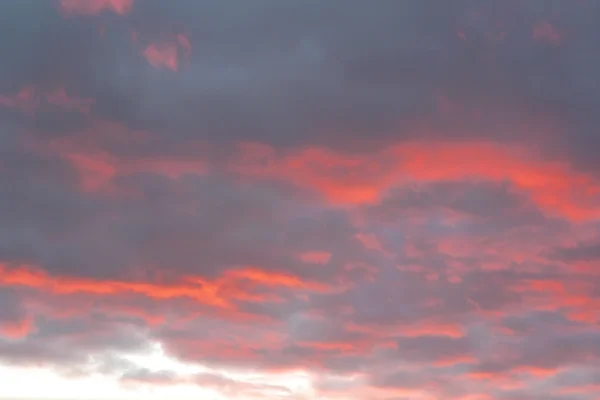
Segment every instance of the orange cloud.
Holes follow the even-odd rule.
[[[466,179],[482,179],[499,182],[508,181],[529,194],[534,202],[542,209],[575,220],[583,220],[600,217],[600,203],[597,198],[600,193],[600,184],[590,177],[574,170],[570,165],[560,162],[544,161],[525,149],[521,149],[484,142],[485,143],[447,144],[431,144],[417,143],[399,147],[394,152],[402,159],[400,167],[405,176],[420,181],[446,181]]]
[[[60,0],[60,9],[67,14],[76,15],[91,15],[98,14],[104,11],[111,11],[119,15],[124,15],[130,12],[133,6],[134,0]]]
[[[229,305],[228,301],[218,295],[215,285],[194,286],[174,285],[159,285],[150,283],[136,282],[102,281],[64,277],[53,277],[42,271],[24,267],[13,269],[2,267],[0,271],[0,284],[6,286],[19,286],[32,288],[56,294],[68,294],[83,293],[95,295],[109,295],[123,293],[135,293],[156,299],[164,299],[182,297],[188,297],[196,300],[200,303],[220,307],[225,307]]]
[[[600,218],[600,183],[591,177],[575,170],[565,162],[543,160],[529,149],[506,146],[491,142],[440,142],[414,141],[399,144],[378,153],[366,155],[349,155],[321,148],[304,149],[290,155],[280,156],[267,146],[239,146],[240,157],[229,167],[240,174],[290,180],[298,185],[318,191],[331,203],[342,205],[376,204],[393,186],[409,185],[415,182],[442,182],[466,180],[483,180],[497,182],[508,182],[529,195],[534,203],[546,212],[576,221]]]
[[[600,218],[600,182],[590,176],[576,170],[567,162],[546,160],[526,148],[513,147],[490,142],[441,142],[413,141],[399,144],[373,154],[348,154],[321,148],[302,149],[292,153],[280,154],[271,146],[248,143],[238,145],[235,156],[225,168],[243,176],[284,180],[319,193],[329,202],[336,205],[347,206],[378,203],[393,187],[410,186],[416,182],[427,183],[479,180],[501,183],[508,182],[516,189],[529,196],[532,202],[544,212],[576,222]],[[203,145],[194,159],[173,157],[162,159],[117,160],[94,149],[80,149],[77,144],[60,144],[55,150],[63,153],[83,173],[87,188],[98,187],[116,174],[143,171],[157,172],[173,178],[186,174],[204,174],[208,169],[209,146]],[[373,239],[364,235],[358,239],[375,250],[380,247]],[[16,97],[30,105],[31,93],[25,90]],[[1,104],[14,104],[4,99],[0,99]]]
[[[491,395],[483,393],[478,393],[476,394],[469,394],[454,398],[456,399],[454,400],[493,400],[493,398]]]
[[[58,295],[83,294],[103,296],[121,294],[136,294],[157,300],[179,298],[187,298],[207,306],[225,309],[234,309],[233,301],[240,300],[251,300],[262,301],[269,298],[265,296],[257,296],[250,291],[251,287],[240,284],[246,281],[260,287],[281,287],[319,291],[327,290],[327,286],[313,282],[306,282],[290,274],[263,271],[257,268],[244,268],[232,270],[213,280],[200,277],[182,277],[179,283],[169,284],[162,284],[136,281],[95,280],[82,278],[62,277],[51,276],[42,271],[25,266],[17,268],[10,268],[0,265],[0,286],[26,287]]]
[[[555,376],[560,370],[557,368],[548,368],[529,366],[520,366],[512,369],[514,372],[527,374],[535,377],[539,377],[543,378],[551,376]]]
[[[306,341],[296,342],[295,344],[301,347],[323,352],[322,356],[325,356],[327,352],[341,352],[345,355],[355,355],[366,354],[376,348],[395,349],[396,344],[394,340],[390,339],[385,341],[377,340],[374,338],[365,338],[363,339],[355,340],[337,341],[333,340],[329,341]],[[316,355],[313,357],[317,357],[314,361],[319,361],[318,356]]]
[[[600,298],[593,295],[594,286],[592,282],[586,279],[585,274],[579,279],[574,279],[569,282],[564,282],[556,280],[530,280],[522,282],[515,286],[515,290],[525,294],[529,302],[530,306],[542,310],[552,310],[563,309],[565,316],[574,321],[586,324],[594,325],[600,321]]]
[[[432,321],[423,321],[406,327],[401,329],[401,334],[408,337],[414,337],[431,335],[444,336],[455,338],[460,338],[465,336],[464,328],[459,323],[444,323]]]
[[[407,337],[432,336],[445,336],[458,339],[464,337],[465,333],[464,328],[459,323],[455,323],[427,320],[423,320],[410,324],[404,324],[392,323],[382,326],[363,324],[359,325],[355,324],[350,324],[346,327],[349,331],[358,332],[382,339],[401,336]]]
[[[433,365],[440,367],[445,367],[452,366],[458,364],[474,364],[478,361],[475,357],[468,355],[461,355],[457,356],[449,356],[443,357],[438,360],[434,361]]]
[[[269,272],[253,267],[228,271],[224,275],[225,279],[230,278],[235,280],[239,280],[243,279],[253,281],[269,287],[273,287],[278,286],[294,288],[302,288],[323,289],[322,285],[305,282],[295,276],[285,273],[273,272]]]
[[[572,386],[559,389],[558,392],[565,395],[588,395],[592,393],[600,393],[600,384],[586,384],[579,386]]]
[[[327,252],[314,251],[310,252],[304,252],[299,255],[299,259],[303,262],[309,264],[327,264],[331,258],[331,253]]]

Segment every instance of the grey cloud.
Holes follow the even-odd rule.
[[[548,256],[562,261],[569,262],[588,261],[592,261],[600,259],[600,243],[579,243],[578,245],[571,247],[565,247],[557,248],[552,251],[548,252]]]
[[[153,175],[139,175],[117,180],[117,184],[140,194],[134,199],[105,197],[101,199],[68,186],[48,180],[15,180],[7,197],[7,217],[1,229],[6,237],[0,248],[4,248],[3,259],[34,264],[56,273],[107,278],[127,275],[131,267],[148,268],[150,272],[168,265],[176,273],[215,275],[229,268],[250,265],[271,270],[285,268],[303,277],[331,281],[347,262],[376,261],[353,239],[354,229],[343,212],[303,204],[278,189],[267,186],[243,186],[224,177],[187,177],[178,183]],[[330,251],[335,254],[330,263],[319,268],[306,268],[295,256],[302,252],[315,250]],[[48,240],[51,236],[61,240]]]
[[[599,101],[592,72],[598,60],[590,50],[599,32],[592,22],[596,11],[591,4],[547,6],[545,2],[511,3],[460,0],[444,6],[433,0],[416,3],[385,1],[370,7],[359,1],[322,3],[314,1],[282,4],[270,1],[234,6],[213,2],[182,2],[166,8],[159,0],[137,3],[131,14],[121,18],[107,13],[95,19],[64,19],[48,4],[35,6],[5,5],[6,28],[18,20],[29,21],[13,28],[19,33],[3,40],[3,54],[13,54],[5,66],[6,88],[25,83],[55,84],[62,79],[84,95],[97,99],[94,113],[138,127],[154,128],[164,133],[167,141],[195,138],[256,140],[282,144],[319,142],[339,146],[390,140],[411,134],[405,129],[426,120],[434,125],[433,135],[468,136],[490,136],[500,140],[523,140],[523,135],[513,129],[527,115],[543,115],[549,107],[564,126],[575,126],[574,140],[554,143],[585,155],[594,137],[588,132],[595,118],[588,105]],[[192,60],[176,74],[155,70],[147,65],[139,53],[143,44],[180,31],[189,35],[193,46]],[[531,40],[533,25],[549,19],[570,34],[560,47],[544,46]],[[435,101],[437,94],[442,93],[482,112],[480,118],[469,114],[440,117]],[[490,39],[501,22],[504,26],[505,39],[495,44]],[[131,44],[129,28],[139,32],[140,44]],[[94,20],[107,26],[105,36],[100,36]],[[466,41],[456,36],[459,28],[467,33]],[[44,52],[24,52],[24,48],[41,48]],[[574,99],[587,102],[580,108]]]
[[[41,365],[49,366],[70,374],[83,374],[93,366],[93,358],[106,356],[114,353],[143,351],[148,349],[147,337],[142,330],[131,325],[114,323],[104,320],[102,316],[92,316],[85,318],[60,319],[39,317],[35,318],[36,330],[25,338],[16,342],[0,341],[0,359],[6,363],[28,366]]]
[[[0,327],[5,323],[12,323],[20,321],[25,317],[26,311],[21,302],[22,298],[18,291],[17,291],[12,288],[0,288]]]
[[[508,328],[517,334],[522,335],[529,335],[542,334],[546,331],[550,331],[575,324],[571,322],[563,315],[555,311],[532,311],[519,314],[509,315],[502,320],[502,325]]]
[[[425,362],[446,361],[450,359],[472,355],[473,346],[467,338],[451,338],[443,336],[421,336],[419,337],[401,338],[397,340],[399,356],[401,359],[419,362]]]
[[[482,362],[473,370],[487,372],[506,373],[517,367],[527,367],[556,369],[574,366],[596,366],[600,358],[600,340],[596,332],[582,332],[566,333],[548,330],[509,341],[504,341],[505,351],[498,360]]]

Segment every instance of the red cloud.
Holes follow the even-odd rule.
[[[241,146],[239,159],[231,165],[231,169],[243,175],[286,179],[299,185],[321,192],[330,203],[342,205],[374,204],[380,201],[387,191],[395,186],[407,185],[417,182],[448,182],[464,180],[484,180],[494,182],[508,182],[529,195],[534,203],[546,212],[576,221],[600,217],[600,184],[592,177],[575,170],[567,163],[543,160],[524,148],[515,148],[488,142],[454,143],[416,141],[399,144],[377,154],[363,155],[351,155],[320,148],[305,149],[293,154],[281,157],[266,146]]]
[[[130,12],[133,6],[134,0],[60,0],[60,7],[63,12],[73,15],[91,15],[98,14],[106,10],[111,11],[119,15],[124,15]]]
[[[281,179],[318,192],[330,203],[345,206],[376,204],[393,188],[410,186],[416,182],[427,183],[468,181],[507,182],[517,190],[528,196],[532,202],[545,213],[575,221],[581,221],[600,217],[600,183],[593,177],[577,170],[566,162],[546,160],[525,148],[511,147],[489,142],[470,142],[453,143],[416,141],[399,144],[376,154],[364,155],[352,155],[321,148],[310,148],[283,155],[266,145],[246,144],[240,146],[231,163],[225,166],[229,171],[251,178]],[[99,188],[116,174],[144,171],[158,172],[174,179],[186,173],[205,174],[212,165],[209,161],[210,146],[202,146],[194,158],[185,157],[153,158],[133,160],[118,159],[92,148],[82,150],[74,143],[58,149],[84,175],[86,189]],[[10,107],[21,107],[27,110],[35,108],[36,98],[29,89],[21,91],[15,98],[1,98],[0,103]],[[82,104],[89,106],[90,100],[75,99],[68,101],[63,91],[48,97],[53,104],[61,108],[83,110]],[[379,247],[372,239],[363,235],[358,239],[371,248]]]
[[[31,318],[25,318],[18,321],[14,321],[4,322],[0,323],[0,334],[12,339],[20,339],[25,337],[32,331],[34,327],[33,322]]]
[[[190,299],[207,306],[225,309],[235,309],[233,302],[237,300],[250,301],[262,301],[273,299],[257,293],[253,293],[252,289],[259,287],[271,288],[276,287],[303,289],[314,291],[326,291],[328,287],[318,283],[303,281],[299,278],[289,274],[264,271],[253,267],[231,270],[227,272],[222,276],[213,280],[200,277],[182,277],[180,283],[168,284],[161,284],[139,281],[96,280],[65,277],[53,277],[40,270],[27,267],[10,268],[0,265],[0,286],[26,287],[58,295],[66,295],[79,293],[102,296],[121,294],[136,294],[158,300],[164,299],[185,298]],[[252,285],[243,284],[245,282]]]

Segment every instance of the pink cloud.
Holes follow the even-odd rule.
[[[68,14],[75,15],[91,15],[98,14],[104,11],[110,11],[120,15],[124,15],[130,12],[134,4],[134,0],[60,0],[60,6],[62,11]]]
[[[366,248],[379,251],[384,251],[382,246],[378,238],[372,233],[357,233],[356,237],[363,245]]]
[[[35,89],[29,86],[25,86],[16,94],[12,96],[0,95],[0,104],[2,106],[19,110],[27,114],[33,113],[37,108],[40,100],[36,97],[36,93]]]
[[[24,338],[31,333],[34,329],[34,325],[32,319],[27,317],[17,321],[12,321],[0,322],[0,334],[11,339],[20,339]]]
[[[9,108],[17,110],[30,115],[39,110],[57,110],[71,112],[77,112],[89,115],[92,105],[96,102],[90,98],[79,97],[68,94],[65,88],[61,87],[48,91],[39,90],[31,86],[23,86],[19,92],[13,95],[0,95],[0,105]]]
[[[94,99],[84,98],[80,98],[69,96],[66,92],[64,88],[59,88],[55,90],[45,94],[46,101],[49,103],[67,111],[77,111],[85,114],[89,114],[91,107],[94,103]]]
[[[600,217],[600,203],[597,198],[600,191],[600,184],[592,177],[576,170],[566,162],[542,160],[526,147],[511,147],[490,142],[452,143],[416,141],[391,146],[377,154],[350,155],[323,148],[311,148],[281,156],[272,151],[265,153],[265,148],[257,153],[257,147],[241,146],[239,158],[229,167],[240,174],[257,177],[289,179],[298,185],[312,189],[322,194],[329,203],[352,206],[378,203],[390,189],[416,181],[425,183],[483,179],[492,182],[508,181],[518,189],[528,194],[533,202],[548,213],[577,221]]]
[[[562,41],[562,37],[559,31],[551,23],[546,21],[536,24],[533,28],[532,33],[532,37],[534,41],[536,41],[553,45],[558,45]]]
[[[177,35],[177,42],[181,48],[184,52],[185,55],[188,56],[190,55],[192,50],[192,46],[190,41],[187,35],[181,33]]]
[[[145,48],[143,55],[150,64],[151,65],[156,68],[167,68],[173,71],[177,70],[179,65],[178,50],[177,46],[172,43],[152,43]]]
[[[189,38],[183,34],[178,34],[173,41],[163,41],[149,44],[143,51],[142,53],[150,65],[156,68],[166,68],[174,71],[178,70],[182,58],[188,58],[191,54],[192,47]]]

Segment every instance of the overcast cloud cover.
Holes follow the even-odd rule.
[[[232,0],[7,0],[0,3],[0,393],[0,398],[72,399],[174,398],[332,400],[592,400],[600,397],[600,0],[513,0]]]

